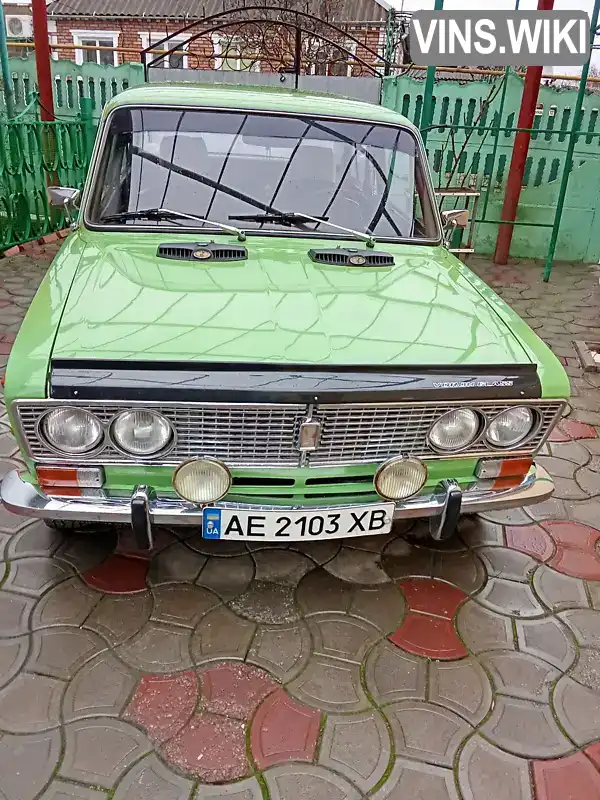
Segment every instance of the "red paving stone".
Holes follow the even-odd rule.
[[[581,752],[573,755],[557,759],[533,762],[533,770],[536,800],[598,800],[600,796],[600,774],[589,760]]]
[[[552,442],[563,442],[571,440],[598,438],[598,435],[594,427],[576,420],[563,419],[553,431],[549,439]]]
[[[442,617],[451,620],[458,608],[467,597],[463,591],[451,585],[437,579],[419,578],[411,578],[400,581],[399,585],[405,596],[408,608],[412,611],[417,611]]]
[[[598,768],[600,768],[600,742],[595,742],[584,749],[585,754],[591,759]]]
[[[600,537],[600,530],[575,522],[557,520],[542,522],[543,526],[549,533],[556,544],[556,553],[547,561],[548,565],[559,572],[574,577],[592,580],[600,580],[600,561],[596,549],[596,543]]]
[[[541,523],[552,537],[556,543],[568,548],[584,549],[587,550],[594,547],[595,543],[600,537],[600,530],[591,527],[580,523],[561,520],[549,520]]]
[[[291,699],[283,689],[278,689],[265,700],[254,717],[251,728],[251,746],[254,759],[259,769],[291,761],[313,761],[319,735],[321,715],[317,709],[310,708]]]
[[[0,342],[0,355],[9,355],[12,347],[12,344],[7,342]]]
[[[556,553],[552,559],[547,564],[557,571],[570,576],[590,580],[600,580],[600,561],[598,561],[594,553],[586,552],[581,550],[559,547],[558,545]]]
[[[391,642],[400,648],[409,652],[436,660],[455,660],[467,656],[468,652],[458,635],[451,620],[441,617],[409,611],[402,624],[389,638]]]
[[[200,675],[201,681],[201,688],[202,706],[206,711],[217,714],[221,714],[241,720],[248,720],[265,697],[277,689],[279,685],[266,673],[261,669],[237,662],[223,662],[203,670]]]
[[[249,774],[249,767],[246,755],[245,727],[243,722],[226,717],[202,713],[194,716],[182,731],[167,743],[163,750],[164,757],[175,766],[198,777],[204,782],[213,783],[235,780]]]
[[[507,546],[512,549],[520,551],[533,557],[540,561],[545,562],[551,557],[554,551],[553,541],[549,534],[542,528],[536,525],[529,525],[525,526],[506,526],[506,536]]]
[[[148,569],[148,562],[144,560],[121,555],[112,555],[106,561],[82,574],[83,580],[91,587],[107,593],[120,594],[142,591],[146,589],[146,577]]]
[[[177,734],[191,717],[195,709],[198,691],[198,676],[192,670],[172,675],[146,675],[142,677],[129,704],[124,713],[124,718],[142,726],[154,742],[163,743]]]

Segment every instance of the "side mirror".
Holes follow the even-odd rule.
[[[58,207],[63,209],[68,222],[72,225],[73,221],[72,209],[77,206],[81,196],[81,191],[77,188],[49,186],[47,190],[49,201],[52,206]]]
[[[441,212],[441,214],[445,229],[461,228],[464,229],[469,225],[470,212],[466,209],[453,209],[451,210],[446,210]]]

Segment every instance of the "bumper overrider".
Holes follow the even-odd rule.
[[[129,497],[102,497],[56,498],[46,496],[35,486],[22,480],[16,470],[6,474],[1,486],[1,499],[7,509],[16,514],[44,519],[124,524],[132,524],[139,545],[148,548],[152,546],[152,529],[154,525],[182,525],[202,526],[203,507],[175,498],[157,498],[150,487],[137,486]],[[453,481],[442,481],[432,494],[417,496],[395,504],[394,519],[418,518],[429,517],[433,538],[443,539],[454,530],[459,515],[519,507],[539,503],[552,495],[554,486],[549,474],[540,465],[534,465],[520,485],[501,491],[487,491],[476,488],[463,490]],[[209,506],[215,509],[235,509],[258,512],[273,511],[283,513],[287,510],[317,512],[317,508],[300,508],[296,506],[271,505],[221,502]],[[339,511],[340,505],[324,507],[325,511]]]

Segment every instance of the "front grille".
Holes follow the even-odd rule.
[[[174,443],[169,451],[145,462],[175,465],[192,457],[213,456],[233,467],[296,466],[302,461],[297,445],[299,427],[307,415],[307,406],[299,404],[183,404],[138,403],[137,405],[156,409],[170,420],[176,433]],[[427,444],[427,434],[432,424],[442,415],[462,403],[431,403],[365,404],[323,404],[312,409],[313,418],[320,421],[322,428],[318,449],[307,456],[306,465],[318,467],[379,463],[393,456],[408,454],[421,458],[439,457]],[[111,421],[119,412],[136,404],[132,403],[73,402],[53,401],[42,402],[17,401],[16,408],[20,424],[32,458],[40,462],[74,461],[54,452],[39,434],[39,420],[49,408],[60,405],[81,406],[95,413],[105,426],[106,436],[102,449],[74,460],[102,463],[130,463],[137,460],[121,453],[111,443],[109,433]],[[528,402],[537,411],[539,424],[533,437],[514,453],[534,453],[538,448],[563,405],[558,401]],[[503,402],[470,404],[488,421],[513,404]],[[491,449],[481,436],[462,456],[490,454]]]

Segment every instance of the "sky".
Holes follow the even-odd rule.
[[[444,0],[444,10],[466,10],[481,11],[484,4],[486,10],[515,10],[515,0]],[[406,11],[425,10],[434,10],[434,0],[386,0],[389,4],[398,9]],[[555,10],[570,9],[584,10],[591,16],[595,0],[555,0],[554,6]],[[521,0],[519,9],[528,10],[537,8],[537,0]],[[592,57],[592,63],[600,68],[600,50],[595,50]],[[570,75],[581,70],[572,67],[567,69]],[[559,66],[554,69],[563,71]],[[598,38],[596,43],[600,45],[600,41]]]

